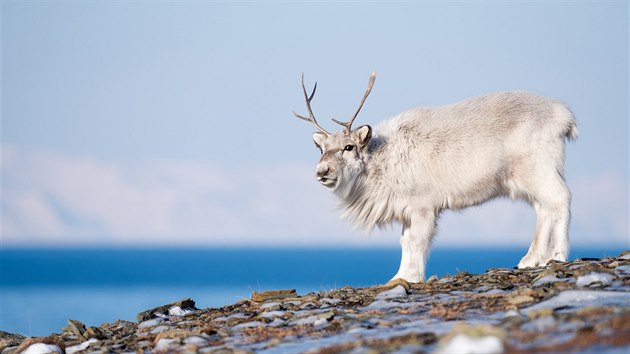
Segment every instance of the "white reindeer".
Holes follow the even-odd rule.
[[[460,209],[480,204],[494,198],[507,196],[525,200],[534,207],[537,218],[535,235],[527,253],[518,264],[518,268],[542,266],[550,260],[566,261],[568,254],[568,234],[570,194],[563,177],[565,138],[576,139],[579,133],[572,112],[562,102],[523,92],[508,92],[496,93],[437,108],[415,108],[405,111],[373,128],[364,125],[352,130],[352,126],[374,84],[376,73],[372,72],[367,89],[356,112],[348,122],[333,121],[345,127],[341,132],[329,133],[318,124],[310,106],[317,87],[316,82],[310,97],[307,93],[302,74],[302,87],[309,115],[305,117],[294,112],[296,117],[310,122],[320,130],[312,136],[322,155],[316,169],[316,179],[340,198],[345,216],[355,224],[368,230],[398,221],[403,227],[401,239],[402,254],[400,267],[393,279],[401,278],[409,282],[420,282],[425,280],[425,265],[440,213],[446,209]]]

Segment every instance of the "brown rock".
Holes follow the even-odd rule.
[[[85,331],[84,336],[88,339],[96,339],[101,340],[106,339],[109,337],[106,332],[102,329],[98,327],[90,327]]]
[[[297,293],[295,289],[290,289],[286,290],[277,290],[267,291],[260,293],[253,291],[252,293],[251,300],[255,302],[262,302],[274,300],[281,300],[289,298],[296,298],[298,297]]]
[[[14,334],[3,331],[0,331],[0,352],[9,347],[12,347],[20,345],[23,341],[27,339],[26,337],[18,334]]]
[[[529,303],[534,301],[534,297],[527,295],[518,295],[511,297],[507,300],[509,304],[517,306],[522,304]]]
[[[616,275],[614,271],[608,268],[598,264],[593,263],[589,263],[575,270],[574,275],[576,277],[588,274],[589,273],[593,272],[610,274],[614,276]]]
[[[77,336],[77,337],[80,341],[84,341],[88,339],[84,334],[86,330],[86,326],[80,321],[70,319],[72,320],[68,320],[68,324],[67,329],[73,334]]]

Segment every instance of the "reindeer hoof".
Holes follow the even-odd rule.
[[[386,291],[395,288],[395,287],[400,285],[401,286],[405,289],[407,293],[410,293],[411,289],[410,283],[401,278],[396,278],[389,281],[384,285],[379,288],[383,290],[381,291]]]

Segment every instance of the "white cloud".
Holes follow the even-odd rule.
[[[399,226],[367,236],[351,230],[348,224],[340,220],[334,196],[316,183],[312,175],[312,166],[297,164],[266,166],[221,167],[206,161],[149,161],[135,164],[114,162],[45,152],[33,152],[3,146],[0,164],[2,171],[2,242],[6,245],[26,244],[201,245],[252,245],[289,246],[306,245],[335,246],[398,245]],[[573,204],[572,239],[575,244],[588,244],[596,239],[598,244],[627,242],[627,186],[621,176],[611,173],[578,178],[572,186],[574,197]],[[533,211],[526,204],[502,200],[460,212],[445,212],[439,225],[438,245],[525,245],[530,242],[535,222]]]
[[[231,168],[220,168],[206,161],[153,161],[136,164],[115,163],[84,157],[68,156],[46,152],[27,152],[4,146],[2,153],[2,240],[4,244],[32,244],[44,242],[51,244],[104,244],[193,245],[341,245],[382,242],[349,232],[349,227],[340,221],[333,197],[315,183],[310,166],[295,165]]]

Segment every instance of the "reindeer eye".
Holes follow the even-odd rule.
[[[354,147],[354,145],[346,145],[344,149],[346,151],[352,151]]]

